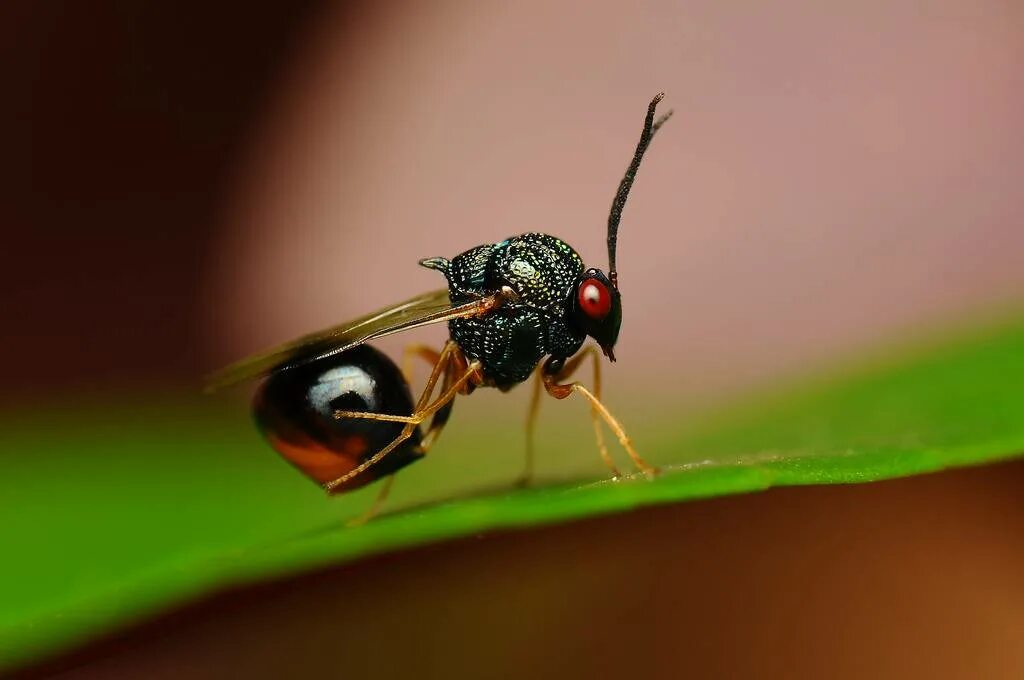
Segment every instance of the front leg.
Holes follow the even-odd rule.
[[[611,469],[614,475],[618,476],[618,470],[608,453],[600,427],[600,420],[604,421],[613,432],[637,468],[652,478],[657,472],[656,468],[645,461],[636,451],[630,439],[621,425],[600,400],[600,356],[594,346],[588,346],[558,370],[550,358],[542,367],[542,379],[546,392],[557,399],[564,399],[575,393],[582,395],[590,404],[595,433],[602,458]],[[573,374],[588,355],[593,358],[595,377],[595,389],[593,393],[579,382],[563,383]]]

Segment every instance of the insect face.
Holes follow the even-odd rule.
[[[621,299],[618,291],[603,272],[592,267],[583,273],[576,284],[572,312],[573,319],[580,329],[595,340],[601,347],[604,353],[611,361],[615,360],[613,349],[618,337],[621,323]]]

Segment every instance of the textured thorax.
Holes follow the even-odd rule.
[[[494,283],[509,285],[520,297],[521,303],[561,316],[565,314],[564,306],[578,277],[584,268],[580,256],[564,241],[545,234],[526,234],[503,242],[496,247],[492,262]]]
[[[509,387],[528,378],[534,367],[546,355],[566,357],[577,352],[586,337],[568,322],[568,305],[575,285],[584,268],[583,262],[575,250],[563,241],[547,234],[528,233],[494,244],[477,246],[448,260],[441,258],[426,259],[422,264],[446,274],[453,303],[458,303],[490,294],[508,285],[519,298],[480,318],[458,319],[448,322],[451,335],[469,357],[482,361],[484,374],[498,387]]]

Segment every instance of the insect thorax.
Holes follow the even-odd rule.
[[[480,360],[486,377],[497,387],[509,387],[528,378],[543,356],[570,357],[580,349],[586,336],[572,324],[569,315],[569,305],[573,291],[584,266],[580,256],[564,241],[546,234],[528,233],[498,243],[478,246],[447,260],[439,257],[423,261],[424,266],[441,271],[447,278],[452,302],[457,304],[490,294],[507,285],[520,297],[516,302],[507,303],[483,317],[451,320],[449,330],[452,338],[470,358]]]

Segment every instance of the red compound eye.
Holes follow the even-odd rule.
[[[578,292],[578,303],[581,309],[592,319],[599,320],[607,316],[610,311],[612,303],[612,297],[607,287],[601,282],[595,279],[587,279],[580,286]]]

